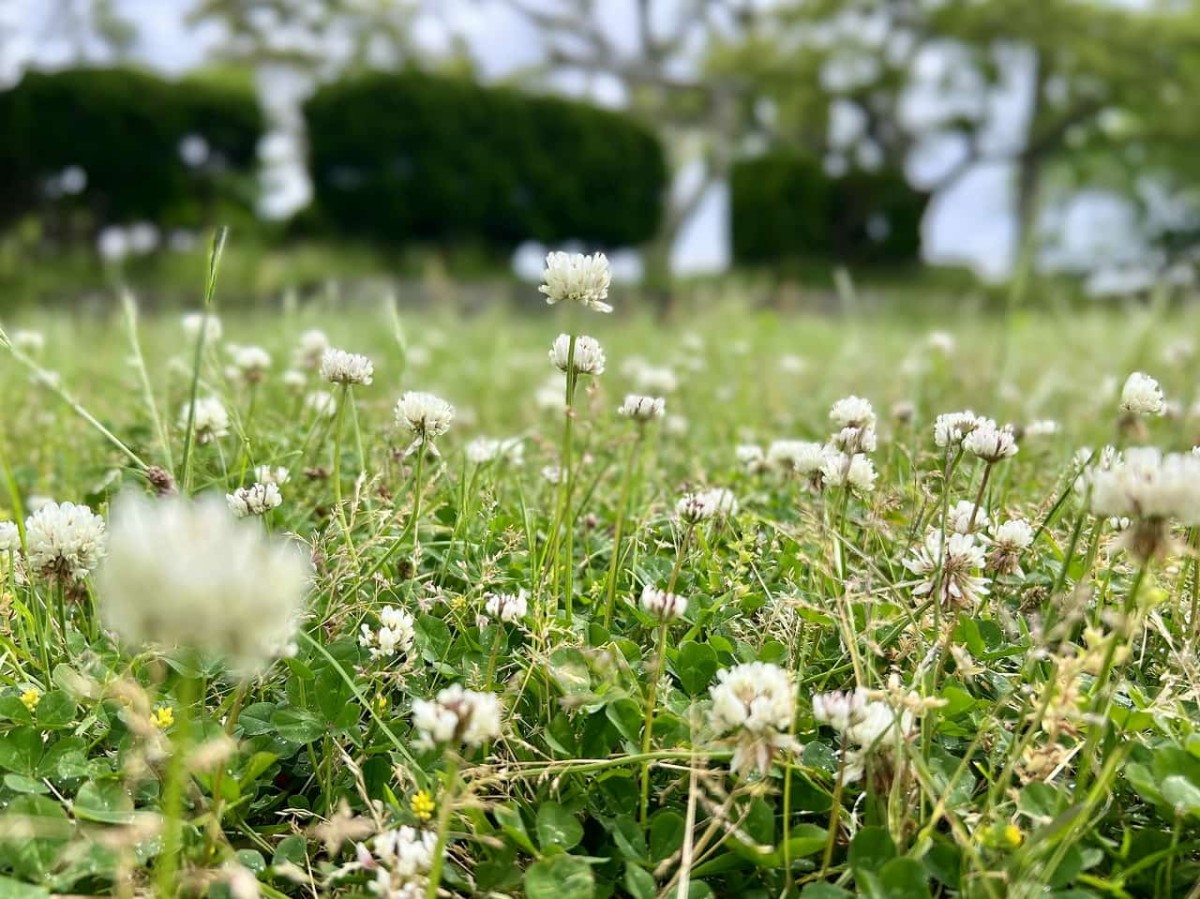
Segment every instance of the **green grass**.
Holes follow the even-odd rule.
[[[1200,877],[1200,774],[1193,557],[1183,551],[1140,570],[1072,491],[1077,449],[1130,440],[1117,430],[1119,384],[1134,369],[1152,372],[1185,413],[1196,396],[1195,359],[1163,360],[1163,351],[1200,326],[1200,315],[1158,307],[985,315],[968,306],[833,318],[775,315],[720,297],[667,327],[620,304],[611,318],[556,308],[538,316],[409,314],[381,302],[223,316],[225,343],[263,345],[275,358],[268,380],[253,390],[228,379],[223,347],[203,353],[198,393],[222,397],[233,421],[229,437],[191,449],[192,491],[226,493],[253,480],[254,465],[287,466],[292,476],[262,526],[310,544],[317,572],[296,654],[248,682],[179,651],[123,648],[97,627],[91,582],[58,612],[53,583],[8,561],[0,635],[0,895],[133,894],[168,876],[167,891],[228,895],[230,878],[254,876],[265,896],[362,895],[375,874],[353,866],[355,842],[404,823],[437,832],[446,845],[441,889],[462,896],[956,896],[1182,896]],[[182,475],[185,434],[178,417],[193,387],[192,348],[174,316],[149,317],[136,328],[146,369],[133,365],[127,322],[118,304],[96,317],[49,315],[5,324],[41,329],[48,344],[35,365],[59,374],[59,388],[31,378],[31,368],[1,350],[0,520],[22,517],[35,496],[86,503],[102,514],[119,490],[148,490],[137,460]],[[940,606],[912,594],[917,579],[903,564],[946,505],[977,498],[993,522],[1023,516],[1039,530],[1016,575],[991,575],[991,593],[974,609]],[[816,491],[784,472],[747,472],[734,454],[739,444],[828,437],[830,403],[851,393],[870,399],[880,417],[874,492]],[[792,735],[803,749],[775,753],[764,776],[730,772],[731,744],[710,727],[710,689],[719,670],[756,659],[785,667],[797,686]],[[904,740],[873,752],[863,779],[842,783],[838,735],[813,720],[812,695],[862,686],[891,704],[908,697],[921,710]],[[307,386],[293,393],[280,378],[298,334],[321,326],[336,346],[372,356],[375,383],[354,389],[340,432],[304,407]],[[503,706],[501,738],[460,756],[416,746],[410,707],[452,683],[497,693]],[[1060,432],[1026,439],[979,490],[983,464],[964,457],[947,485],[931,429],[936,414],[965,408],[1016,425],[1054,418]],[[605,374],[580,380],[570,444],[577,464],[568,503],[542,471],[561,462],[563,403],[540,407],[533,395],[554,374],[545,356],[555,335],[569,329],[597,337],[608,356]],[[458,410],[438,456],[410,454],[390,411],[404,390],[431,390]],[[636,391],[636,357],[676,372],[665,420],[639,428],[614,414],[625,393]],[[357,637],[390,604],[416,616],[411,652],[373,660]],[[740,506],[735,516],[688,529],[674,515],[683,493],[712,485],[732,489]],[[1200,435],[1200,420],[1181,413],[1151,420],[1146,443],[1186,452]],[[662,629],[629,600],[669,584],[689,602],[685,619]],[[522,438],[523,462],[468,464],[464,447],[477,435]],[[529,591],[530,616],[505,626],[479,619],[489,593]],[[626,509],[611,625],[604,624],[616,524]],[[169,860],[155,837],[164,811],[183,844]],[[196,762],[228,730],[236,748],[204,766]],[[951,331],[957,346],[948,356],[929,347],[929,330]],[[433,798],[431,818],[414,813],[414,795]]]

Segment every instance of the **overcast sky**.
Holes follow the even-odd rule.
[[[1008,270],[1013,256],[1014,220],[1011,201],[1011,171],[1003,164],[978,165],[952,189],[935,198],[925,222],[925,254],[930,261],[968,264],[981,274],[998,277]],[[485,77],[500,77],[539,58],[538,36],[525,21],[495,0],[442,0],[442,17],[468,37]],[[138,42],[133,54],[140,60],[168,72],[179,72],[200,64],[221,35],[212,29],[190,29],[185,20],[195,0],[117,0],[117,8],[138,26]],[[0,63],[0,78],[10,77],[26,65],[60,65],[73,57],[74,49],[69,43],[48,37],[57,29],[47,28],[48,0],[0,0],[0,29],[18,37]],[[727,192],[723,185],[712,191],[676,246],[675,267],[684,272],[720,270],[728,261]],[[1067,259],[1077,254],[1096,255],[1129,242],[1129,220],[1120,205],[1088,197],[1063,214],[1061,224]],[[1024,113],[1023,86],[1016,77],[1011,89],[997,99],[997,140],[1004,142],[1019,133]],[[604,7],[614,39],[635,41],[632,20],[625,9],[632,0],[609,0]],[[446,27],[433,18],[419,23],[416,36],[424,46],[435,50],[446,41]],[[911,164],[915,174],[937,170],[954,151],[933,145]],[[303,189],[292,183],[279,193],[286,204]],[[606,95],[603,84],[592,88],[600,101],[619,102],[618,95]],[[923,63],[934,71],[948,61],[934,57]],[[913,99],[913,114],[922,114],[922,98],[919,91]]]

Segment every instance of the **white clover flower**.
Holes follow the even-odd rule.
[[[958,412],[944,413],[937,416],[934,427],[934,437],[936,446],[948,449],[957,449],[961,447],[965,438],[981,424],[987,420],[979,417],[969,410]]]
[[[334,395],[326,391],[311,391],[305,398],[305,407],[318,417],[331,418],[336,414],[337,401]]]
[[[994,463],[1018,454],[1018,447],[1011,426],[996,427],[994,422],[985,419],[963,438],[962,445],[964,450],[990,463]]]
[[[861,687],[849,692],[837,691],[814,695],[812,699],[813,715],[815,723],[827,725],[839,733],[845,732],[856,717],[860,717],[868,701],[867,691]]]
[[[239,487],[234,493],[225,495],[228,507],[237,518],[264,515],[282,503],[282,496],[277,483],[256,483],[248,487]]]
[[[415,638],[414,617],[406,611],[387,605],[379,612],[380,625],[377,631],[364,622],[360,627],[359,644],[368,649],[373,659],[393,657],[398,654],[408,655]]]
[[[943,605],[974,607],[989,592],[988,579],[975,573],[985,566],[985,551],[974,534],[951,533],[947,535],[933,527],[927,534],[922,546],[915,550],[914,555],[903,562],[905,568],[922,579],[913,590],[914,597],[932,595],[937,587],[938,595],[935,599]]]
[[[640,606],[645,612],[663,623],[673,621],[681,618],[686,614],[687,604],[687,599],[678,595],[646,585],[641,593]]]
[[[627,394],[621,406],[617,410],[618,414],[640,423],[648,422],[661,417],[665,414],[665,402],[664,398],[632,394]]]
[[[319,369],[324,359],[324,354],[331,347],[327,335],[319,329],[308,329],[301,334],[292,355],[293,364],[298,368]]]
[[[280,379],[283,385],[290,391],[298,393],[306,387],[308,382],[308,376],[303,372],[293,369],[288,369],[283,372]]]
[[[107,558],[97,573],[100,612],[106,625],[129,643],[185,646],[225,658],[236,670],[249,673],[294,649],[292,643],[311,576],[310,555],[296,543],[268,536],[261,528],[235,520],[216,496],[192,501],[176,496],[154,500],[127,492],[114,501]]]
[[[464,450],[467,460],[473,464],[481,465],[500,460],[506,460],[517,466],[521,465],[524,459],[524,444],[520,438],[510,438],[500,439],[485,437],[477,437],[468,443]]]
[[[1200,455],[1175,453],[1164,455],[1153,446],[1127,449],[1123,455],[1113,458],[1107,467],[1092,468],[1081,477],[1091,486],[1091,511],[1097,515],[1131,519],[1133,525],[1125,533],[1124,545],[1141,560],[1162,555],[1171,548],[1169,521],[1191,526],[1200,524]]]
[[[485,605],[485,610],[488,616],[503,623],[513,623],[525,617],[528,613],[528,600],[526,591],[522,588],[517,594],[497,593],[488,595]]]
[[[611,280],[611,273],[607,257],[602,252],[591,255],[552,252],[547,255],[539,292],[546,296],[548,305],[563,302],[575,302],[603,313],[610,313],[613,309],[606,301]]]
[[[441,398],[428,392],[408,391],[401,397],[395,408],[395,419],[397,426],[409,432],[414,439],[406,452],[410,453],[423,446],[430,448],[436,453],[433,441],[447,432],[455,413],[454,407]]]
[[[228,435],[230,423],[228,414],[222,402],[217,397],[198,397],[195,402],[194,421],[195,440],[201,444],[206,444]],[[179,428],[187,429],[190,404],[184,403],[179,418]]]
[[[581,335],[576,338],[572,363],[575,373],[596,376],[605,373],[605,356],[599,343],[593,338]],[[560,371],[566,373],[569,365],[571,335],[561,334],[555,339],[549,354],[550,361]],[[560,403],[564,400],[560,396]]]
[[[1119,407],[1121,412],[1134,416],[1155,415],[1162,415],[1165,410],[1164,396],[1156,379],[1142,372],[1133,372],[1127,379],[1122,388]]]
[[[237,378],[251,384],[259,383],[264,380],[272,362],[270,354],[263,348],[256,346],[239,346],[230,348],[233,364],[233,372]]]
[[[25,525],[27,559],[31,570],[65,581],[82,581],[99,563],[105,553],[105,524],[103,519],[86,506],[67,502],[60,504],[52,502],[42,506],[27,519]]]
[[[820,473],[820,481],[826,487],[845,486],[858,496],[873,491],[877,475],[873,464],[869,458],[861,453],[849,456],[842,452],[825,456]]]
[[[552,376],[535,389],[534,398],[535,405],[541,410],[561,412],[565,404],[565,390],[563,382],[558,376]]]
[[[947,526],[950,531],[961,534],[967,534],[977,530],[982,530],[986,528],[990,520],[986,512],[982,507],[976,508],[973,502],[966,500],[960,500],[948,510]]]
[[[398,829],[384,832],[376,836],[373,841],[374,854],[396,874],[409,878],[428,873],[433,864],[433,854],[436,850],[437,840],[436,834],[430,831],[421,831],[408,826],[403,826]]]
[[[783,354],[777,361],[778,369],[785,374],[794,375],[802,374],[808,368],[808,363],[804,358],[794,354]]]
[[[665,416],[663,428],[665,433],[671,436],[682,436],[686,434],[689,428],[689,422],[687,418],[681,415],[670,414]]]
[[[693,525],[703,521],[719,517],[729,517],[737,514],[738,508],[736,496],[729,490],[722,488],[712,488],[705,490],[686,494],[677,502],[676,509],[677,517],[686,524]]]
[[[744,773],[753,770],[766,774],[776,750],[795,750],[799,748],[791,734],[795,711],[797,692],[790,673],[771,663],[751,662],[717,672],[717,683],[710,688],[712,703],[709,722],[717,736],[732,735],[736,748],[731,764],[734,771]]]
[[[320,364],[320,376],[328,382],[343,385],[356,385],[369,386],[373,379],[373,362],[369,357],[334,348],[328,348],[323,353]]]
[[[855,395],[837,400],[832,406],[829,416],[839,430],[847,428],[861,429],[874,427],[877,422],[876,415],[870,401]]]
[[[203,328],[205,342],[210,344],[218,342],[224,333],[221,321],[217,316],[203,312],[190,312],[183,315],[181,321],[183,330],[188,339],[194,341],[199,337]]]
[[[803,477],[810,477],[820,472],[829,456],[836,452],[825,444],[812,441],[790,440],[776,440],[769,445],[766,452],[765,461],[770,466],[786,472],[794,472]]]
[[[891,405],[891,415],[898,423],[905,424],[909,423],[914,417],[916,413],[916,405],[910,400],[898,400]]]
[[[543,467],[540,471],[542,478],[550,484],[556,486],[561,484],[563,477],[563,471],[561,466],[551,464]]]
[[[290,481],[291,475],[289,469],[281,466],[277,467],[273,467],[268,465],[260,465],[255,467],[254,472],[256,481],[263,484],[274,484],[278,486],[282,486]]]
[[[886,702],[870,699],[867,691],[860,687],[850,692],[836,692],[814,695],[813,700],[814,719],[819,723],[828,725],[843,736],[842,766],[841,775],[843,782],[852,783],[861,779],[869,759],[878,758],[894,763],[899,754],[900,743],[909,737],[914,727],[912,712],[904,710],[898,715]]]
[[[1164,346],[1162,352],[1162,358],[1165,364],[1173,366],[1181,365],[1194,358],[1196,351],[1195,343],[1187,337],[1181,337],[1173,340]]]
[[[877,435],[873,426],[867,425],[860,427],[846,427],[833,434],[830,442],[833,447],[843,453],[851,455],[874,452],[877,447]]]
[[[46,342],[44,334],[39,331],[28,329],[17,329],[11,333],[11,342],[14,348],[28,355],[35,356],[41,354],[44,350]]]
[[[1029,423],[1024,429],[1024,437],[1029,439],[1052,436],[1061,431],[1061,425],[1057,421],[1049,419],[1037,419]]]
[[[675,392],[678,387],[678,378],[674,370],[666,366],[658,366],[647,364],[642,364],[633,369],[633,379],[638,389],[647,393],[660,394],[669,394]]]
[[[501,708],[497,696],[492,693],[483,693],[464,689],[461,685],[455,684],[440,691],[434,700],[415,700],[412,705],[413,723],[418,733],[418,745],[428,749],[437,746],[460,744],[473,749],[499,737],[501,733]]]
[[[990,547],[987,557],[987,569],[1003,574],[1023,577],[1024,573],[1020,566],[1019,560],[1022,552],[1032,545],[1034,534],[1032,526],[1024,519],[1010,519],[992,529],[991,535],[987,541]]]
[[[955,352],[957,345],[954,335],[948,332],[939,330],[930,332],[926,337],[926,344],[929,349],[947,356],[951,355]]]
[[[748,473],[755,474],[768,470],[769,466],[766,455],[761,446],[754,444],[740,444],[735,449],[735,457],[737,461]]]
[[[19,530],[15,522],[5,521],[0,523],[0,552],[19,552],[21,548],[20,535]]]

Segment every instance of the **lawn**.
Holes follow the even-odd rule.
[[[1152,305],[986,315],[970,307],[823,317],[752,310],[733,290],[663,325],[612,296],[612,316],[566,301],[540,314],[411,312],[388,300],[222,315],[217,281],[214,323],[163,312],[140,320],[131,300],[93,316],[36,315],[4,323],[0,433],[0,609],[0,896],[102,895],[667,897],[1184,896],[1200,876],[1200,736],[1196,735],[1200,488],[1194,311]]]

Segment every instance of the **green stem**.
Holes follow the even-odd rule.
[[[437,899],[445,863],[445,852],[448,836],[449,822],[458,782],[459,763],[457,757],[452,756],[446,770],[446,786],[441,797],[438,820],[436,845],[426,891],[426,899]]]
[[[649,681],[641,748],[641,752],[644,756],[650,752],[653,739],[653,727],[657,697],[657,688],[664,666],[668,625],[665,621],[659,628],[655,662],[649,673]],[[640,820],[643,827],[647,820],[649,800],[650,762],[646,761],[642,764],[641,777],[640,810]]]
[[[162,801],[164,828],[163,848],[155,867],[156,895],[162,899],[176,895],[179,886],[178,875],[181,865],[183,830],[184,794],[189,776],[187,770],[187,757],[192,741],[192,706],[197,697],[197,684],[194,678],[182,677],[176,690],[179,713],[172,736],[171,754],[168,763]]]

